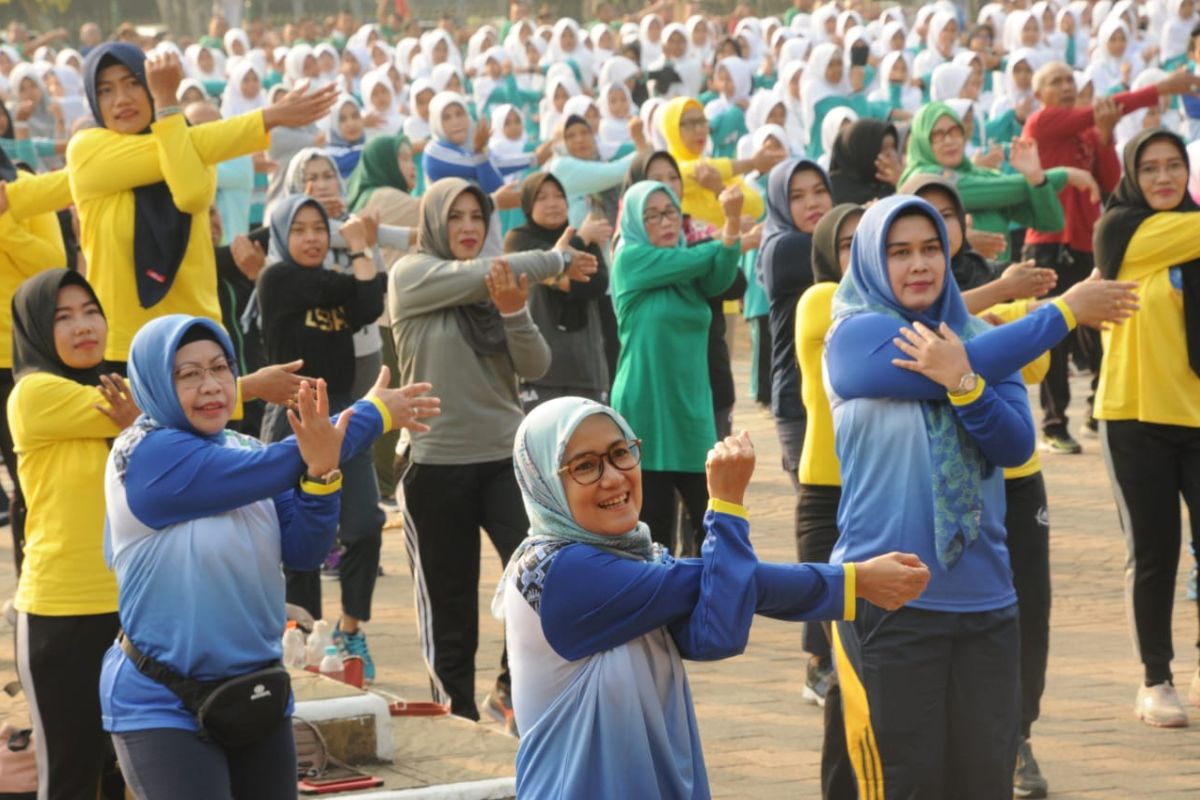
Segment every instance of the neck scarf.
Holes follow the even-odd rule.
[[[192,215],[183,212],[176,205],[165,181],[133,188],[135,204],[134,225],[134,264],[139,303],[144,308],[153,307],[167,295],[186,254],[192,225]],[[84,65],[85,90],[91,111],[98,124],[104,126],[96,91],[96,82],[101,69],[118,64],[128,68],[145,91],[152,114],[155,110],[145,76],[145,57],[140,49],[127,43],[106,43],[90,51]],[[148,128],[139,135],[148,133]]]
[[[1095,251],[1096,263],[1106,279],[1116,279],[1130,241],[1141,224],[1147,219],[1158,213],[1150,207],[1137,182],[1137,165],[1146,146],[1154,141],[1167,140],[1176,145],[1185,162],[1189,162],[1187,147],[1177,134],[1162,129],[1144,131],[1129,141],[1125,148],[1122,179],[1109,199],[1104,212],[1095,229]],[[1200,259],[1172,265],[1172,273],[1180,275],[1188,362],[1193,372],[1200,376]],[[1200,206],[1185,189],[1182,201],[1172,212],[1198,213]],[[1195,219],[1200,223],[1200,213]]]
[[[843,203],[836,206],[822,218],[814,230],[812,238],[812,267],[815,282],[840,282],[842,277],[838,249],[838,239],[844,223],[854,216],[861,215],[864,210],[862,206],[852,203]]]
[[[401,134],[373,137],[365,146],[361,157],[350,177],[347,189],[347,203],[351,212],[357,212],[365,206],[376,189],[386,187],[394,188],[407,193],[411,191],[398,163],[398,152],[409,141]]]
[[[503,591],[521,558],[531,547],[553,543],[583,543],[634,560],[661,563],[664,559],[664,550],[653,542],[648,526],[640,522],[630,532],[617,536],[598,535],[585,530],[573,519],[563,483],[564,477],[558,474],[569,440],[582,422],[595,414],[606,414],[618,427],[625,438],[631,441],[636,437],[629,425],[615,410],[590,400],[577,397],[563,397],[547,401],[530,412],[518,429],[514,444],[514,468],[530,524],[529,533],[511,557],[493,599],[491,608],[494,616],[503,618]]]
[[[835,199],[842,202],[863,204],[895,193],[895,187],[876,178],[875,161],[882,149],[884,139],[889,133],[898,144],[899,136],[895,127],[883,121],[866,118],[853,122],[851,126],[839,134],[832,145],[829,174]]]
[[[935,331],[944,321],[965,341],[986,328],[986,324],[971,317],[954,280],[944,280],[941,294],[932,307],[919,313],[904,308],[895,297],[890,286],[887,262],[887,233],[900,214],[916,209],[931,219],[938,233],[944,253],[948,251],[948,238],[940,215],[925,201],[914,197],[897,195],[880,201],[865,212],[854,239],[850,267],[834,296],[833,317],[835,321],[854,314],[871,312],[887,315],[906,325],[918,320]],[[947,570],[953,567],[979,536],[983,502],[982,481],[993,472],[978,446],[962,426],[947,401],[923,401],[921,405],[930,444],[935,547],[939,563]]]
[[[478,186],[458,178],[444,178],[433,183],[421,198],[417,245],[418,252],[447,261],[457,261],[451,250],[447,220],[451,207],[460,195],[469,191],[476,196],[483,213],[485,232],[491,220],[492,206],[490,199]],[[470,347],[479,355],[488,356],[507,352],[507,343],[501,315],[489,299],[478,303],[455,307],[457,326]]]
[[[84,289],[99,306],[99,301],[89,283],[78,272],[57,268],[40,272],[22,283],[12,298],[13,374],[18,379],[32,373],[41,372],[51,374],[90,386],[99,386],[99,377],[103,369],[103,362],[89,369],[76,369],[65,364],[58,354],[54,339],[54,323],[59,291],[68,286],[78,286]]]

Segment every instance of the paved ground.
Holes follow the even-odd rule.
[[[1122,596],[1123,544],[1097,441],[1086,441],[1082,456],[1047,456],[1044,461],[1050,498],[1054,600],[1049,674],[1041,721],[1034,728],[1035,750],[1056,798],[1200,798],[1200,708],[1193,712],[1196,728],[1154,731],[1133,720],[1131,710],[1140,672],[1130,647]],[[804,657],[800,650],[800,626],[763,619],[756,622],[746,654],[730,661],[689,666],[714,796],[725,798],[817,798],[821,719],[818,709],[801,703]],[[412,595],[401,530],[386,530],[383,561],[387,575],[379,583],[376,615],[369,628],[381,687],[417,700],[427,698],[427,683],[416,639]],[[760,452],[759,469],[748,498],[756,548],[763,560],[791,561],[796,557],[791,528],[792,499],[789,481],[778,467],[778,451],[770,421],[744,400],[738,407],[736,426],[749,430]],[[484,546],[480,607],[483,619],[477,687],[480,699],[487,692],[499,655],[503,631],[485,610],[500,572],[499,560],[489,546]],[[1192,557],[1182,558],[1175,616],[1176,672],[1183,691],[1196,666],[1197,606],[1184,602],[1184,579]],[[0,597],[10,596],[14,583],[6,540],[0,543]],[[0,636],[0,684],[14,679],[11,636]],[[740,392],[747,384],[744,338],[735,356]],[[471,778],[494,770],[473,765]]]

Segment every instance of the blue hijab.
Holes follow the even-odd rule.
[[[964,341],[986,329],[986,324],[970,315],[950,271],[948,235],[940,215],[927,201],[911,195],[896,195],[878,201],[865,212],[853,239],[850,266],[833,299],[833,320],[862,313],[877,313],[892,317],[905,326],[917,321],[936,331],[943,321]],[[979,535],[983,501],[982,482],[993,470],[947,401],[921,401],[930,446],[936,554],[943,568],[951,568]],[[932,306],[924,312],[917,313],[904,308],[894,296],[888,275],[887,256],[887,233],[900,215],[916,210],[931,218],[937,231],[946,263],[942,292]]]
[[[193,217],[178,208],[165,181],[160,182],[134,188],[135,209],[134,228],[134,264],[139,303],[144,308],[152,307],[161,301],[169,291],[187,251]],[[91,111],[98,125],[105,127],[96,92],[96,81],[101,70],[120,64],[128,69],[146,92],[153,117],[154,106],[145,75],[145,56],[139,48],[127,43],[111,42],[96,47],[89,53],[83,64],[84,88]],[[149,133],[149,127],[140,133]]]
[[[581,423],[595,414],[605,414],[615,423],[628,440],[636,439],[635,434],[623,417],[610,407],[579,397],[560,397],[539,405],[524,419],[517,431],[514,444],[514,467],[530,525],[529,533],[511,557],[492,604],[493,615],[503,617],[503,591],[514,567],[528,549],[536,545],[557,542],[583,543],[608,550],[624,557],[645,561],[662,561],[662,549],[653,542],[647,524],[640,522],[631,531],[619,536],[608,536],[591,533],[580,526],[572,516],[559,470],[569,440]]]
[[[129,377],[134,399],[142,413],[137,423],[147,422],[153,428],[170,428],[196,433],[179,402],[174,379],[176,354],[186,336],[215,340],[223,350],[231,368],[236,371],[236,356],[231,340],[221,325],[209,319],[181,314],[173,314],[155,319],[143,326],[133,338],[128,365]]]
[[[802,169],[815,170],[821,177],[832,196],[832,185],[827,175],[817,162],[806,158],[786,160],[776,165],[768,175],[766,196],[767,214],[763,230],[762,240],[758,251],[756,265],[760,276],[763,263],[783,266],[790,269],[805,269],[811,273],[812,236],[797,229],[792,218],[790,206],[790,184],[794,175]],[[812,282],[811,274],[807,282]]]

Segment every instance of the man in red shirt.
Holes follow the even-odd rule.
[[[1122,115],[1156,104],[1160,96],[1200,91],[1200,77],[1179,70],[1153,86],[1134,92],[1125,92],[1097,99],[1092,107],[1076,107],[1076,88],[1072,69],[1059,61],[1043,65],[1034,76],[1035,94],[1042,107],[1028,118],[1022,135],[1037,142],[1043,168],[1075,167],[1090,171],[1106,194],[1114,190],[1122,173],[1114,146],[1113,131]],[[1090,275],[1093,269],[1093,228],[1100,215],[1100,206],[1083,191],[1068,185],[1058,194],[1066,218],[1063,230],[1051,234],[1030,229],[1026,232],[1024,258],[1034,260],[1038,266],[1055,269],[1058,274],[1057,293],[1061,293]],[[1067,339],[1051,350],[1051,364],[1040,391],[1043,414],[1043,449],[1060,453],[1080,453],[1082,448],[1069,432],[1066,411],[1070,401],[1067,367],[1070,345]],[[1099,336],[1095,331],[1081,330],[1081,345],[1093,363],[1093,396],[1099,372],[1100,349]],[[1095,422],[1091,417],[1089,396],[1088,430],[1095,432]]]

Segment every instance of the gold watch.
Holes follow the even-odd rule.
[[[328,486],[334,484],[342,479],[342,473],[339,468],[335,468],[321,476],[314,478],[306,474],[304,480],[308,482]]]
[[[950,397],[957,397],[967,395],[974,391],[977,387],[979,378],[978,374],[972,371],[963,375],[955,388],[947,392]]]

